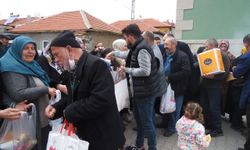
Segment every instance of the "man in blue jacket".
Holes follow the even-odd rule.
[[[237,78],[244,77],[245,81],[242,91],[240,101],[240,108],[242,109],[246,109],[247,123],[248,135],[244,148],[239,148],[239,150],[250,150],[250,52],[249,54],[250,46],[250,34],[249,34],[245,36],[243,40],[244,45],[248,52],[245,54],[241,56],[240,55],[238,66],[237,64],[236,68],[233,68],[233,76]]]

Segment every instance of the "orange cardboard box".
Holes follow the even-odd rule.
[[[207,74],[208,75],[213,74],[217,74],[224,73],[225,72],[224,65],[222,57],[221,50],[217,48],[213,49],[212,49],[199,54],[198,55],[198,60],[201,73],[201,75]]]

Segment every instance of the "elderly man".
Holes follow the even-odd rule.
[[[250,34],[249,34],[245,36],[243,40],[244,45],[247,50],[247,52],[243,55],[240,56],[239,59],[238,65],[233,69],[233,73],[236,78],[239,78],[244,77],[245,81],[245,83],[241,93],[240,102],[240,108],[244,110],[245,109],[246,109],[247,123],[247,127],[248,131],[246,143],[245,142],[244,148],[240,148],[237,150],[249,150],[250,148],[250,51]]]
[[[187,43],[181,41],[177,41],[177,47],[176,45],[177,50],[179,50],[185,53],[188,57],[191,69],[191,74],[188,80],[188,86],[186,91],[184,95],[184,103],[186,103],[191,100],[195,100],[197,101],[200,99],[197,96],[198,90],[199,92],[198,85],[196,72],[194,66],[195,59],[194,61],[194,56],[190,48]],[[166,33],[163,38],[164,42],[165,40],[165,39],[169,37],[173,37],[174,39],[174,35],[170,33]],[[165,55],[164,44],[163,45],[159,45],[160,50],[161,49],[163,56]]]
[[[167,120],[168,125],[167,129],[165,131],[164,136],[168,137],[174,134],[176,130],[175,131],[175,126],[176,122],[180,117],[180,115],[183,103],[184,96],[187,86],[191,68],[188,56],[183,52],[177,49],[177,42],[175,38],[171,37],[167,37],[165,41],[164,42],[164,47],[166,51],[166,56],[164,59],[164,71],[166,78],[166,79],[170,84],[172,88],[175,93],[176,107],[176,111],[172,113],[168,114],[166,114],[164,118],[164,122],[166,122]]]
[[[55,38],[51,43],[50,48],[56,62],[66,70],[74,74],[65,79],[67,84],[68,91],[68,98],[60,101],[52,106],[48,106],[45,111],[45,114],[52,119],[63,116],[77,128],[77,134],[80,138],[89,142],[90,143],[89,150],[116,150],[122,147],[125,143],[125,138],[123,134],[122,126],[115,98],[114,89],[114,85],[112,77],[106,63],[97,57],[90,54],[82,50],[73,33],[69,31],[64,31]]]
[[[212,137],[223,136],[223,132],[221,126],[221,119],[220,114],[221,116],[221,111],[222,89],[224,80],[226,79],[229,73],[230,66],[230,62],[228,57],[227,56],[224,51],[221,51],[223,61],[225,69],[225,73],[214,75],[206,75],[202,76],[201,83],[201,104],[203,108],[204,112],[205,123],[205,127],[211,131],[209,132]],[[218,48],[218,43],[216,39],[208,39],[205,44],[205,48],[204,51],[209,50],[214,48]]]

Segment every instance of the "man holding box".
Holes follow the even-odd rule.
[[[222,59],[224,66],[225,71],[224,73],[216,74],[205,74],[202,76],[201,83],[201,104],[204,110],[205,127],[211,131],[209,133],[212,137],[223,136],[223,132],[221,126],[221,116],[220,118],[221,112],[221,100],[223,83],[224,81],[227,77],[229,73],[230,65],[230,61],[228,57],[225,53],[225,52],[221,51]],[[205,51],[210,50],[216,48],[218,48],[218,43],[216,39],[208,39],[205,44],[206,46],[204,50]]]

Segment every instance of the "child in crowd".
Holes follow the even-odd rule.
[[[185,112],[183,117],[178,120],[176,124],[176,128],[178,135],[178,147],[182,150],[200,150],[205,147],[208,147],[211,141],[211,136],[209,135],[205,135],[205,129],[203,125],[201,123],[203,122],[203,118],[202,109],[200,105],[196,103],[188,103],[185,109]]]

